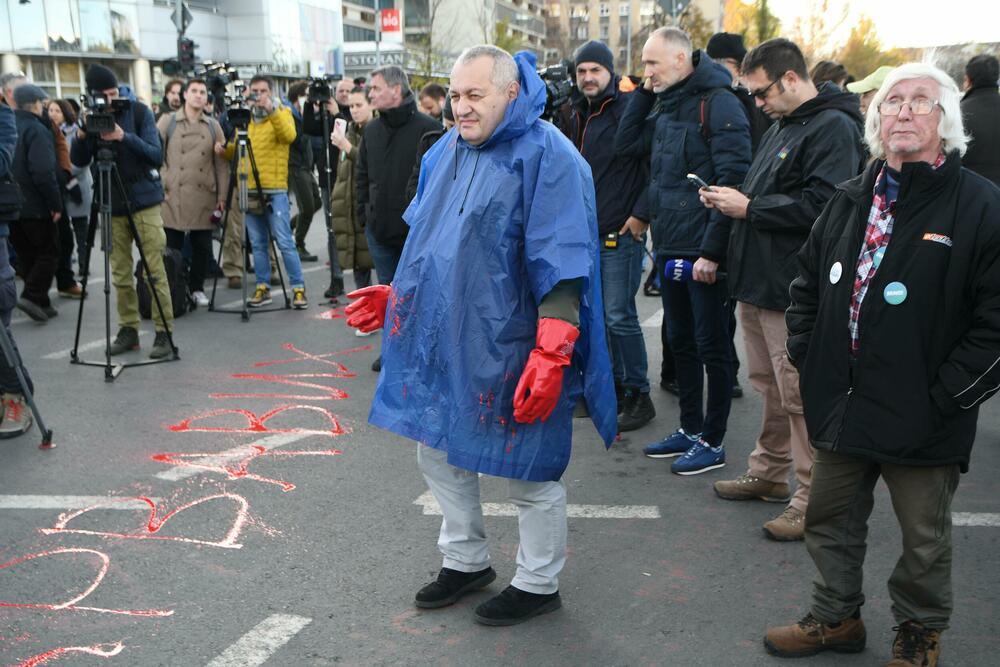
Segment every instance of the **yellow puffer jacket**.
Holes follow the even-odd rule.
[[[297,134],[294,120],[291,110],[287,107],[281,106],[260,122],[251,122],[248,128],[248,134],[263,189],[273,189],[288,190],[288,164],[289,148],[296,138]],[[251,193],[256,187],[256,181],[250,168],[246,165],[249,175],[248,186]],[[234,143],[230,142],[226,148],[227,159],[231,159],[235,149]]]

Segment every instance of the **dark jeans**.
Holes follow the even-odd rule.
[[[204,282],[212,256],[212,230],[191,230],[187,232],[180,230],[165,228],[167,246],[183,252],[186,232],[190,234],[191,256],[188,286],[191,292],[204,291]]]
[[[82,273],[82,266],[87,258],[86,245],[88,232],[89,216],[79,216],[71,218],[72,230],[76,246],[77,259],[78,263],[78,272]]]
[[[21,296],[43,308],[51,305],[48,294],[57,268],[59,252],[57,224],[50,219],[22,219],[10,225],[10,236],[17,252],[19,269],[24,280],[24,288]]]
[[[74,232],[71,219],[64,213],[57,224],[58,231],[59,253],[55,277],[58,290],[62,290],[70,288],[76,284],[74,273],[72,267],[72,257],[74,246]]]
[[[737,299],[729,298],[729,309],[730,317],[729,324],[730,350],[733,366],[733,380],[734,386],[738,381],[738,373],[740,366],[739,357],[735,345],[735,337],[738,322],[736,314]]]
[[[294,232],[296,247],[304,247],[305,239],[315,213],[321,206],[320,194],[318,186],[311,170],[299,169],[290,169],[288,179],[289,189],[295,198],[298,212],[291,220],[291,227]]]
[[[662,284],[662,297],[669,342],[674,354],[676,365],[682,428],[688,433],[699,434],[712,446],[721,445],[725,436],[730,408],[734,375],[731,354],[730,320],[731,312],[728,300],[728,287],[724,280],[711,285],[694,281],[680,282],[664,280]],[[704,375],[708,378],[708,396],[703,409]],[[662,267],[663,260],[658,260],[658,267]]]
[[[16,348],[12,332],[9,327],[12,313],[16,305],[17,299],[17,291],[14,271],[10,264],[6,238],[0,237],[0,321],[7,331],[12,344]],[[23,393],[22,389],[12,364],[4,355],[0,353],[0,391],[7,393]],[[30,390],[33,391],[33,384],[26,368],[23,371]]]
[[[378,280],[380,284],[387,285],[392,282],[402,251],[402,247],[383,245],[377,242],[370,230],[370,227],[366,227],[365,232],[368,243],[370,253],[374,262]]]
[[[602,290],[605,312],[605,323],[608,330],[616,385],[637,389],[643,393],[649,392],[648,367],[645,343],[638,317],[635,300],[642,278],[643,246],[628,233],[618,238],[618,247],[613,249],[600,248]]]

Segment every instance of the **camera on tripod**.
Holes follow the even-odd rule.
[[[84,118],[84,130],[88,133],[99,133],[114,132],[116,124],[115,115],[129,108],[130,100],[119,98],[110,99],[105,93],[91,90],[90,94],[80,95],[80,102],[87,112]]]
[[[246,83],[238,79],[233,80],[234,88],[234,95],[225,97],[227,104],[227,115],[229,122],[239,129],[246,130],[251,120],[252,113],[248,103],[257,101],[257,96],[253,93],[246,95]]]
[[[324,104],[329,101],[332,97],[331,83],[337,83],[343,79],[343,74],[331,74],[324,77],[315,77],[311,78],[307,93],[309,103]]]
[[[573,83],[569,76],[568,69],[564,64],[550,66],[538,71],[539,76],[546,85],[546,103],[542,118],[552,121],[559,109],[568,102],[572,93]]]
[[[212,62],[205,62],[200,72],[196,72],[196,76],[205,80],[208,91],[212,94],[214,98],[220,100],[225,99],[226,89],[231,83],[239,82],[240,78],[236,69],[227,62],[214,63]]]

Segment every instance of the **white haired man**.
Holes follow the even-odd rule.
[[[518,508],[520,542],[512,585],[476,608],[475,620],[485,625],[511,625],[561,607],[557,578],[566,560],[566,489],[560,479],[569,461],[574,407],[584,397],[591,417],[609,446],[617,430],[614,389],[604,325],[599,275],[595,194],[589,166],[572,145],[552,124],[539,120],[547,97],[530,52],[513,57],[495,46],[476,46],[462,53],[451,72],[450,99],[457,124],[424,155],[416,196],[404,215],[410,231],[391,286],[379,285],[352,292],[347,323],[367,332],[386,324],[382,347],[384,362],[369,417],[370,423],[417,441],[417,462],[444,515],[437,545],[445,559],[437,579],[416,593],[416,607],[442,608],[494,581],[480,500],[479,473],[507,479],[509,497]]]
[[[940,633],[947,628],[952,609],[951,562],[951,503],[961,473],[968,469],[980,405],[1000,388],[1000,189],[960,165],[966,146],[956,85],[945,73],[929,65],[908,64],[890,73],[874,98],[866,122],[866,139],[874,159],[861,175],[839,186],[799,255],[799,274],[791,286],[792,303],[786,314],[788,356],[800,372],[805,418],[816,453],[804,540],[817,569],[810,613],[799,623],[768,630],[764,645],[775,656],[796,657],[824,651],[851,652],[863,650],[867,636],[860,615],[867,521],[874,504],[873,490],[880,476],[886,482],[902,535],[903,552],[888,583],[897,633],[889,666],[937,665]]]

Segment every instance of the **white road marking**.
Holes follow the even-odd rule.
[[[300,616],[285,614],[274,614],[260,623],[229,647],[224,652],[208,663],[206,667],[252,667],[264,664],[273,654],[310,623],[312,619]]]
[[[664,312],[662,308],[657,310],[655,314],[651,316],[641,323],[641,327],[646,328],[660,328],[662,324]]]
[[[118,510],[148,510],[150,505],[139,500],[132,500],[111,503],[113,496],[54,495],[53,495],[0,495],[0,509],[47,509],[70,510],[84,509],[100,505],[101,509]],[[158,498],[150,498],[156,505],[162,501]]]
[[[658,506],[636,505],[591,505],[567,504],[567,517],[572,518],[624,519],[660,519],[661,515]],[[518,515],[516,506],[509,503],[482,503],[483,516],[514,517]],[[440,506],[430,491],[426,491],[412,503],[423,507],[423,515],[432,516],[438,516],[442,514]]]
[[[267,450],[274,449],[310,437],[313,433],[289,433],[269,436],[248,444],[223,451],[216,455],[194,459],[190,459],[191,463],[216,466],[243,459],[253,453],[253,447],[262,447]],[[208,472],[212,471],[186,466],[178,466],[156,474],[157,478],[169,481],[177,481]]]
[[[103,349],[106,344],[106,339],[101,339],[82,344],[78,348],[78,352],[84,352],[96,349]],[[72,348],[69,348],[45,355],[41,358],[48,360],[69,358]],[[150,335],[148,331],[139,331],[139,336],[141,337]]]
[[[1000,513],[981,513],[954,512],[952,516],[953,526],[971,526],[1000,527]]]

